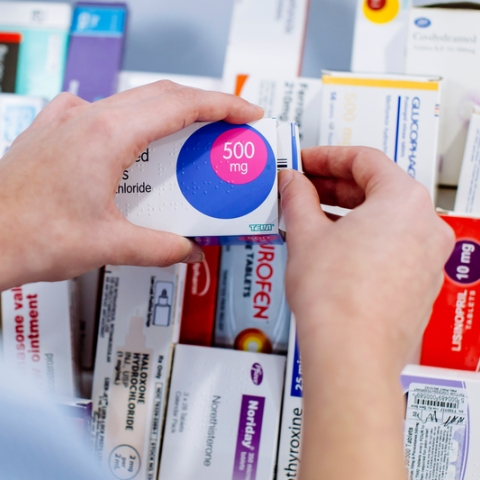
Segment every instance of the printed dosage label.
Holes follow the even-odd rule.
[[[296,397],[303,398],[303,386],[302,367],[299,347],[298,342],[298,337],[296,334],[294,353],[292,374],[291,391],[290,393],[291,397]]]
[[[242,399],[237,437],[237,442],[234,467],[232,480],[256,480],[256,475],[260,446],[263,417],[265,402],[265,398],[256,396],[243,395]]]
[[[406,413],[404,442],[405,446],[405,458],[410,480],[464,480],[466,460],[468,455],[468,401],[465,388],[440,385],[428,385],[417,383],[412,383],[409,388]]]

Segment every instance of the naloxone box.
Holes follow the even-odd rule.
[[[455,248],[444,269],[444,283],[441,291],[434,305],[432,315],[424,335],[421,358],[422,365],[468,370],[480,370],[480,323],[479,308],[476,304],[480,296],[480,218],[458,216],[451,214],[442,216],[443,220],[454,229],[456,237]]]
[[[176,350],[171,382],[160,468],[159,480],[209,480],[213,479],[260,480],[273,478],[276,452],[285,362],[284,357],[212,348],[178,345]]]
[[[337,72],[326,72],[323,76],[323,94],[320,136],[320,145],[361,145],[376,148],[381,150],[411,176],[427,187],[433,198],[436,190],[437,164],[436,146],[438,138],[440,93],[440,82],[438,78],[359,74],[353,74]]]
[[[251,245],[223,247],[219,277],[214,344],[218,346],[265,353],[285,353],[288,345],[290,311],[286,301],[284,280],[287,258],[287,249],[285,245]]]
[[[478,451],[480,444],[480,375],[470,372],[415,366],[407,366],[402,373],[401,380],[406,402],[404,435],[405,459],[410,480],[430,479],[476,480],[478,476]]]
[[[290,329],[290,333],[285,384],[284,390],[280,436],[277,466],[277,480],[286,480],[294,478],[298,478],[299,474],[303,424],[303,385],[301,360],[296,329],[295,319],[292,314]]]
[[[183,297],[185,264],[166,268],[117,267],[106,267],[99,330],[92,397],[93,407],[93,444],[95,456],[100,464],[116,478],[145,480],[156,479],[160,446],[173,344],[177,339]]]
[[[318,145],[318,140],[320,116],[322,82],[318,79],[292,77],[282,79],[248,75],[237,75],[235,94],[247,100],[260,106],[264,109],[266,118],[276,117],[279,123],[289,123],[294,122],[298,125],[301,148],[306,148]]]
[[[352,55],[351,69],[355,72],[386,73],[405,73],[405,53],[408,29],[409,10],[412,4],[412,0],[357,0],[357,6]]]
[[[75,341],[75,331],[78,321],[77,312],[76,286],[74,280],[50,283],[44,282],[24,285],[2,292],[1,297],[3,332],[3,352],[5,361],[29,381],[33,387],[48,393],[69,397],[76,397],[78,393],[78,365]]]
[[[283,243],[279,230],[279,209],[277,185],[277,166],[299,169],[300,157],[297,126],[293,125],[278,127],[283,141],[277,142],[277,123],[275,119],[264,119],[251,124],[235,125],[224,122],[204,123],[195,123],[181,131],[153,143],[137,160],[132,167],[124,172],[123,179],[117,189],[115,201],[120,211],[134,224],[198,239],[202,244],[260,242],[277,241]],[[283,151],[278,155],[278,148]]]

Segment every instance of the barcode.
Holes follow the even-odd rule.
[[[286,158],[278,158],[277,161],[277,169],[281,169],[288,168],[288,159]]]
[[[416,400],[415,398],[415,404],[418,405],[422,405],[432,407],[437,407],[453,409],[457,409],[458,407],[458,403],[450,402],[446,402],[442,401],[425,399],[421,398],[417,398]]]

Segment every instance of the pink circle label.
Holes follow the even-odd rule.
[[[222,180],[231,184],[246,184],[256,179],[262,173],[266,166],[268,157],[267,148],[262,137],[252,130],[245,128],[232,128],[232,129],[220,135],[213,144],[210,155],[210,159],[213,170]]]

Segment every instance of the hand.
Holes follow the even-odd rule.
[[[245,123],[263,117],[263,110],[237,97],[183,87],[168,81],[161,81],[147,86],[131,90],[91,104],[65,92],[50,102],[26,131],[20,135],[0,162],[0,290],[24,283],[38,281],[53,281],[71,278],[91,269],[107,264],[119,265],[164,266],[175,263],[202,261],[202,250],[191,241],[173,234],[151,230],[132,225],[123,217],[114,204],[114,195],[123,173],[151,142],[175,132],[196,121],[212,121],[223,120],[233,123]]]

